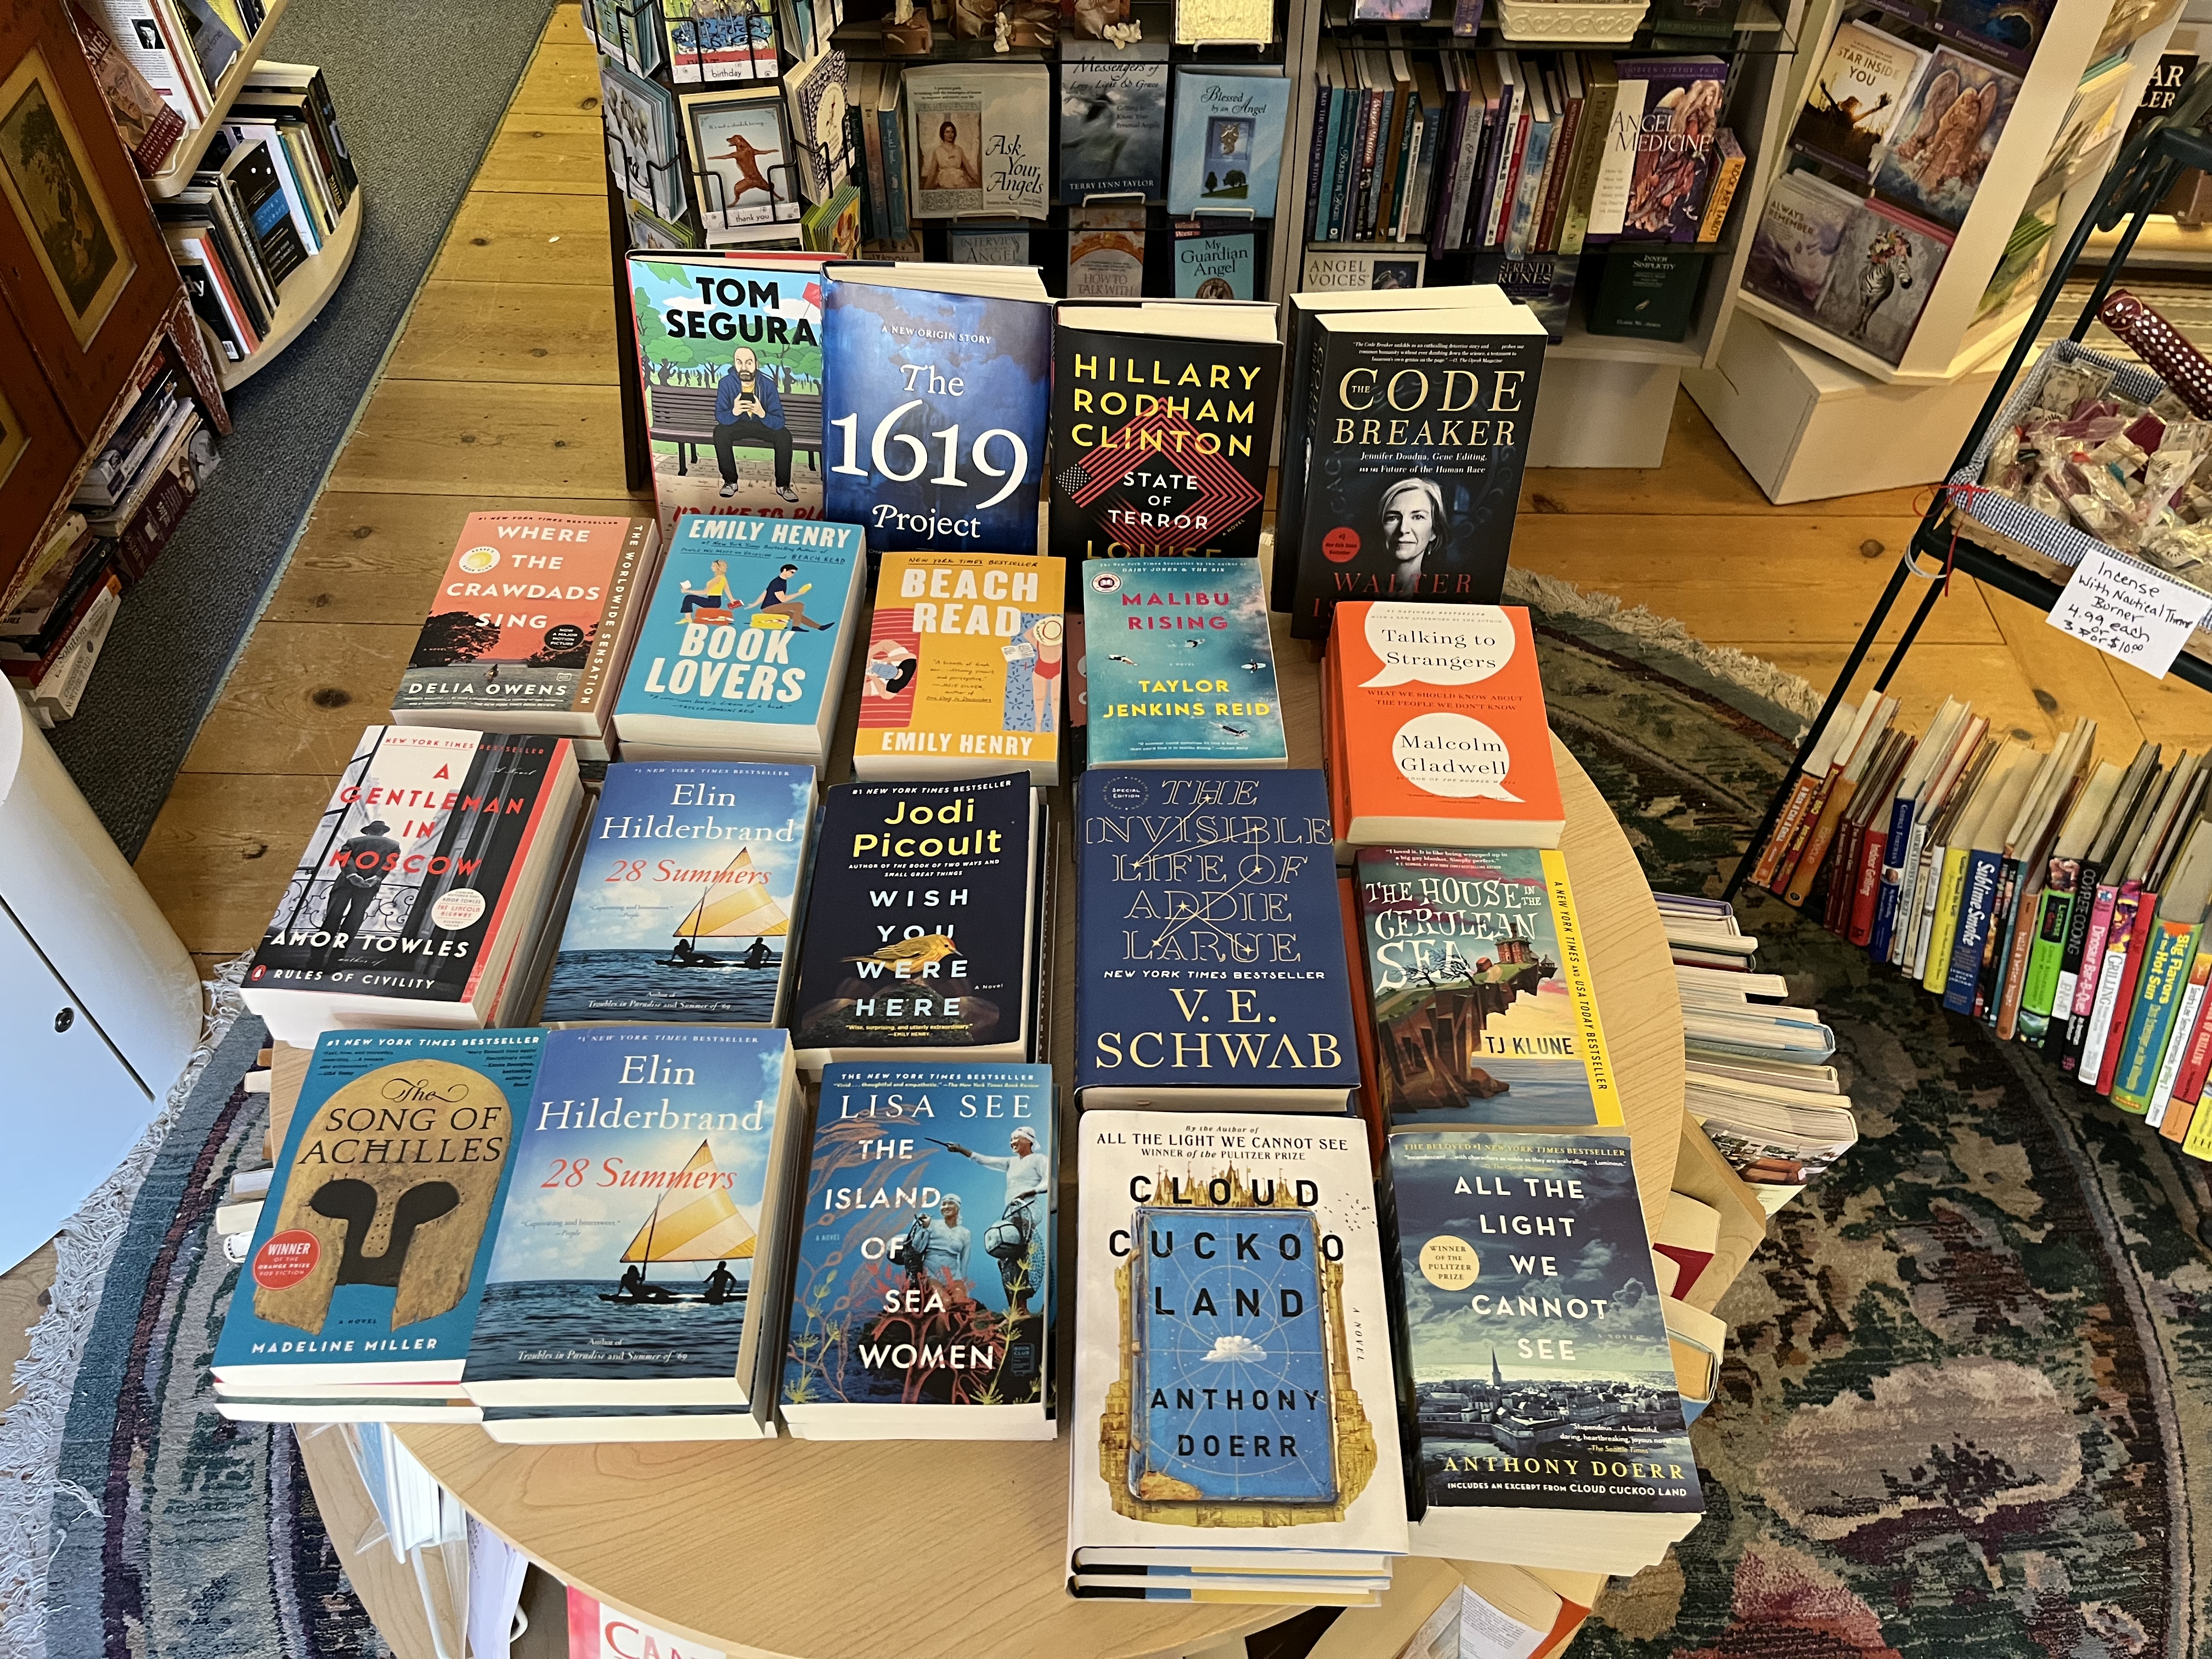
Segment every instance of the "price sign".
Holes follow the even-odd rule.
[[[2157,678],[2164,678],[2190,635],[2212,609],[2212,598],[2176,580],[2101,552],[2091,554],[2081,562],[2048,618],[2051,624]]]

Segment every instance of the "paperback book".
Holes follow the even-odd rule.
[[[1135,46],[1125,52],[1110,46],[1085,47],[1073,43],[1063,47],[1060,90],[1060,141],[1056,199],[1081,206],[1095,198],[1160,199],[1164,190],[1169,64],[1164,48]]]
[[[1141,228],[1099,228],[1069,230],[1066,288],[1070,298],[1134,299],[1141,296],[1146,233]]]
[[[1273,218],[1291,85],[1279,70],[1204,70],[1178,65],[1175,76],[1175,104],[1167,196],[1168,210],[1175,214],[1200,213],[1231,207],[1247,209],[1261,219]]]
[[[1089,659],[1087,761],[1093,767],[1286,767],[1288,756],[1265,602],[1257,559],[1212,560],[1164,559],[1081,565],[1086,641],[1099,644],[1099,655]]]
[[[903,75],[910,123],[911,212],[919,218],[997,213],[1043,220],[1049,211],[1050,76],[1044,65],[1002,64],[986,66],[948,64],[909,67]]]
[[[1929,53],[1865,22],[1847,21],[1840,24],[1790,137],[1792,144],[1871,181],[1875,149],[1887,137]]]
[[[1425,249],[1388,246],[1362,247],[1334,245],[1309,246],[1303,257],[1301,292],[1370,291],[1420,288],[1427,256]]]
[[[1209,230],[1193,227],[1189,231],[1178,225],[1174,241],[1175,260],[1175,293],[1178,298],[1204,301],[1227,300],[1254,300],[1257,236],[1250,230]]]
[[[1617,62],[1620,96],[1614,118],[1633,104],[1640,112],[1620,234],[1625,237],[1688,242],[1697,240],[1705,198],[1716,160],[1715,149],[1729,64],[1717,57],[1698,57],[1623,59]]]
[[[1815,315],[1847,227],[1860,210],[1861,199],[1809,171],[1784,173],[1774,181],[1755,233],[1743,276],[1743,288],[1806,318]]]
[[[1845,226],[1814,316],[1829,331],[1892,364],[1900,362],[1951,246],[1950,236],[1941,228],[1896,209],[1879,197],[1858,203]]]

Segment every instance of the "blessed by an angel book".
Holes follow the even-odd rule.
[[[1265,220],[1273,216],[1291,83],[1279,70],[1177,68],[1174,79],[1174,127],[1169,168],[1168,204],[1170,213],[1187,214],[1242,208]]]

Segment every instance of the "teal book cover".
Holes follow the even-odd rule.
[[[1178,235],[1175,241],[1175,292],[1177,298],[1205,300],[1252,300],[1257,234],[1247,230]]]
[[[469,1352],[497,1214],[510,1180],[518,1118],[527,1112],[544,1034],[536,1030],[467,1031],[326,1031],[317,1042],[213,1358],[217,1378],[296,1371],[301,1381],[458,1382]]]
[[[1179,67],[1176,71],[1168,207],[1175,215],[1246,209],[1263,221],[1274,216],[1291,82],[1279,71],[1255,73]]]
[[[1089,696],[1089,764],[1095,766],[1280,767],[1287,764],[1287,750],[1259,563],[1255,559],[1168,557],[1103,561],[1077,567],[1081,572]]]

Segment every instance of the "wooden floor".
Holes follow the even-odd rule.
[[[595,61],[571,3],[558,9],[357,428],[340,455],[299,550],[189,757],[138,863],[140,874],[204,967],[252,947],[361,726],[383,717],[434,581],[468,511],[514,505],[592,512],[651,509],[623,489]],[[1912,490],[1779,508],[1770,506],[1686,396],[1679,401],[1663,470],[1530,473],[1514,545],[1515,563],[1646,605],[1709,641],[1747,650],[1826,685],[1917,520]],[[2039,611],[1961,579],[1938,607],[1898,685],[1915,723],[1954,689],[2039,740],[2086,713],[2100,720],[2102,745],[2124,753],[2143,736],[2201,748],[2212,740],[2212,697],[2119,666],[2051,629]]]

